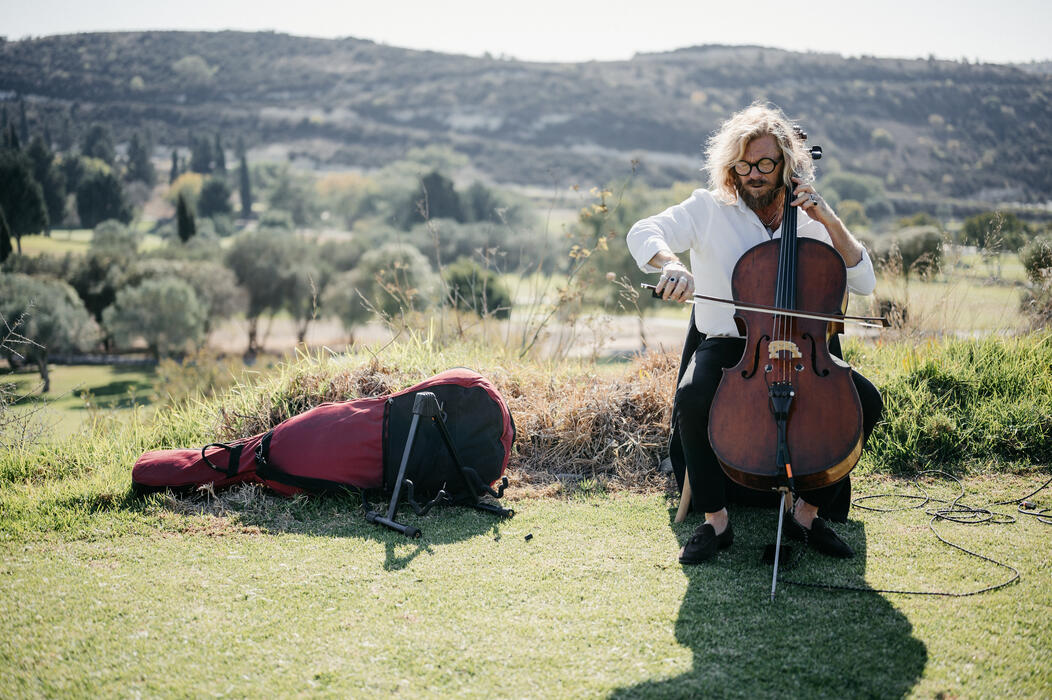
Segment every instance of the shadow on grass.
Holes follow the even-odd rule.
[[[137,405],[151,405],[150,392],[152,388],[152,383],[139,380],[116,380],[108,383],[82,390],[91,396],[94,407],[105,409],[130,408]],[[90,409],[85,401],[80,404],[71,409],[84,411]]]
[[[366,520],[362,500],[356,493],[338,494],[326,493],[287,499],[258,486],[242,485],[212,495],[201,491],[176,495],[164,492],[150,495],[144,500],[130,490],[123,503],[135,500],[144,511],[158,507],[176,514],[220,517],[229,520],[234,528],[242,531],[246,526],[257,528],[261,534],[297,534],[314,536],[370,539],[383,543],[385,550],[384,570],[389,571],[402,570],[421,554],[433,554],[436,546],[454,543],[487,533],[499,540],[503,519],[498,516],[463,507],[451,506],[436,507],[424,516],[416,516],[404,502],[394,516],[398,522],[418,528],[423,534],[415,539]],[[387,504],[371,499],[368,504],[385,515]]]
[[[676,640],[693,651],[693,669],[682,675],[619,689],[613,698],[802,697],[900,697],[908,694],[921,676],[927,660],[926,646],[912,635],[912,628],[906,617],[881,596],[874,593],[820,590],[786,584],[786,580],[865,586],[866,535],[863,523],[852,520],[835,528],[856,551],[855,558],[835,561],[809,550],[801,552],[796,565],[790,571],[780,570],[776,599],[770,602],[772,566],[760,562],[764,545],[774,541],[777,523],[773,511],[754,508],[732,509],[735,532],[735,544],[706,564],[682,567],[689,581],[675,626]],[[685,543],[700,521],[693,517],[673,527],[681,544]]]

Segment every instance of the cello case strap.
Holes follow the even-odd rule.
[[[217,471],[224,474],[228,477],[233,477],[238,473],[240,465],[240,458],[243,448],[243,444],[211,443],[203,447],[201,451],[202,458],[208,466]],[[228,451],[228,463],[225,469],[221,468],[209,459],[205,451],[212,447],[218,447]]]

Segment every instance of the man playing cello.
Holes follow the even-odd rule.
[[[668,301],[689,302],[695,293],[730,300],[732,272],[739,257],[758,244],[780,237],[786,185],[794,187],[792,205],[798,208],[798,237],[816,239],[833,246],[846,263],[848,291],[864,296],[873,293],[876,278],[868,253],[814,188],[814,164],[801,136],[787,117],[774,106],[755,103],[726,120],[707,143],[706,158],[709,189],[698,189],[685,201],[633,225],[627,236],[628,248],[642,271],[661,273],[655,292]],[[728,482],[710,445],[707,428],[710,408],[725,367],[735,366],[746,347],[735,321],[733,307],[711,304],[697,304],[692,318],[702,339],[686,364],[677,390],[673,426],[681,443],[695,508],[705,512],[705,519],[682,549],[679,558],[682,564],[702,563],[733,543],[733,532],[726,507]],[[853,557],[853,551],[818,514],[827,512],[843,493],[846,479],[831,485],[799,493],[785,527],[787,537],[804,540],[819,553],[842,558]],[[850,373],[861,403],[864,438],[868,436],[884,409],[878,389],[854,370]],[[690,270],[676,254],[690,250]],[[834,339],[829,350],[839,355],[839,343]]]

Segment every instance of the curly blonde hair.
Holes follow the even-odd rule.
[[[775,105],[762,101],[758,101],[729,117],[709,139],[706,146],[706,165],[710,189],[721,199],[729,203],[737,199],[736,176],[732,168],[734,162],[742,159],[747,145],[755,138],[770,134],[776,139],[787,167],[783,168],[782,178],[785,184],[790,184],[792,174],[807,182],[814,180],[814,166],[810,154],[801,137],[797,126]]]

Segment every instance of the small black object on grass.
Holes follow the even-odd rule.
[[[525,541],[528,541],[532,539],[533,537],[532,533],[525,535]]]

